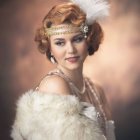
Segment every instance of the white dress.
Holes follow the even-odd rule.
[[[16,117],[14,123],[12,127],[11,137],[15,140],[115,140],[114,127],[114,123],[112,120],[108,121],[105,116],[103,109],[102,109],[97,96],[89,79],[85,77],[85,83],[86,91],[89,96],[89,102],[84,102],[79,95],[78,91],[75,86],[69,78],[64,74],[60,71],[52,71],[46,76],[58,75],[65,79],[69,84],[72,91],[72,95],[68,95],[64,96],[56,94],[52,94],[46,93],[48,94],[41,93],[37,90],[31,90],[27,92],[21,96],[17,103],[17,110]],[[93,104],[96,100],[97,104]]]

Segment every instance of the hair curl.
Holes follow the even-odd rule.
[[[50,49],[50,44],[49,39],[45,34],[45,28],[49,28],[53,25],[59,25],[64,23],[68,23],[73,24],[77,26],[78,26],[85,22],[86,20],[86,15],[79,7],[72,3],[65,3],[54,6],[51,10],[50,10],[43,20],[42,25],[39,29],[37,29],[35,37],[35,40],[38,44],[38,48],[40,52],[46,54],[46,55],[50,61],[51,54]],[[93,53],[98,50],[100,44],[103,38],[103,32],[100,25],[96,22],[95,22],[91,25],[89,25],[89,31],[87,37],[87,42],[89,47],[88,49],[89,55],[95,54]]]

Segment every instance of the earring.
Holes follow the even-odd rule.
[[[55,59],[53,55],[51,55],[50,60],[54,65],[56,63]]]

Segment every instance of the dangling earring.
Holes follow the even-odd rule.
[[[50,60],[54,65],[56,63],[55,58],[53,55],[51,55]]]

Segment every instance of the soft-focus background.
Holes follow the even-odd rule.
[[[103,88],[106,94],[109,104],[111,108],[116,125],[116,134],[117,140],[140,140],[140,64],[140,0],[110,0],[111,6],[110,11],[111,13],[107,20],[101,23],[105,35],[104,40],[99,49],[94,56],[88,57],[85,63],[84,73],[92,78],[92,80],[100,84]],[[15,115],[15,107],[17,99],[22,93],[31,88],[35,88],[41,79],[48,71],[54,67],[46,58],[45,55],[40,54],[37,49],[34,40],[35,29],[38,28],[43,18],[50,7],[58,3],[62,2],[62,0],[11,0],[1,0],[0,3],[0,140],[10,140],[10,131]]]

